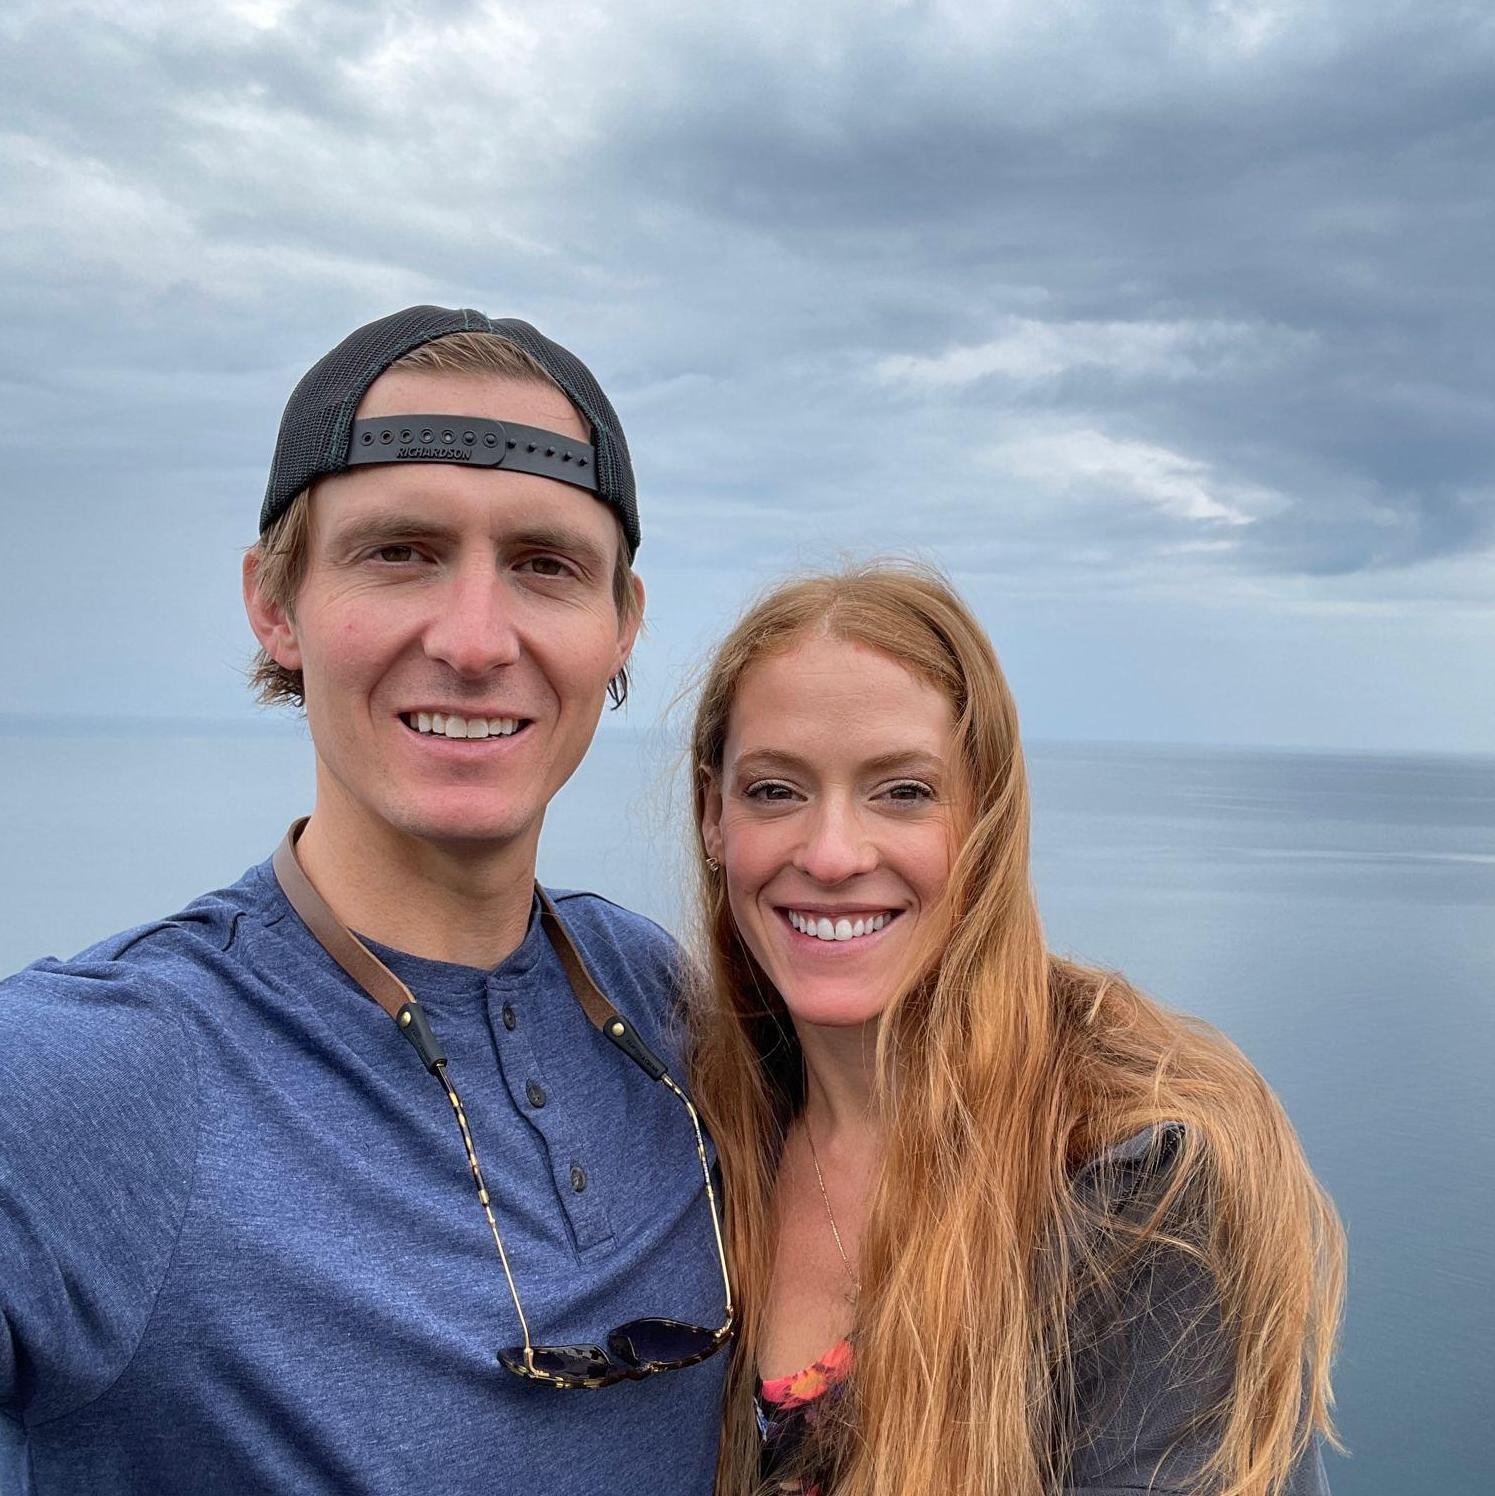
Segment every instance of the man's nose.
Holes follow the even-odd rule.
[[[817,882],[829,886],[839,884],[856,875],[872,871],[877,865],[878,856],[876,848],[854,807],[835,799],[827,799],[813,808],[808,820],[806,837],[795,860],[798,869]]]
[[[449,666],[459,677],[478,678],[518,660],[521,652],[512,595],[489,559],[481,566],[468,566],[450,576],[433,599],[433,615],[425,633],[425,646],[428,656]]]

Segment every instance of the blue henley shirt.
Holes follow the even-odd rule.
[[[0,1051],[0,1405],[11,1454],[7,1493],[408,1492],[598,1496],[620,1492],[709,1492],[727,1352],[692,1368],[589,1392],[526,1384],[497,1366],[494,1351],[522,1339],[448,1103],[393,1024],[334,964],[287,904],[267,862],[173,917],[107,940],[68,962],[42,961],[0,984],[7,1034]],[[655,1313],[716,1327],[724,1315],[721,1278],[690,1122],[680,1102],[619,1054],[588,1023],[536,918],[519,950],[490,972],[374,949],[419,997],[449,1054],[535,1341],[595,1341],[627,1319]],[[675,946],[660,928],[591,894],[556,893],[558,909],[606,993],[659,1053],[670,1055]]]

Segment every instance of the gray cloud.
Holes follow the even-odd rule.
[[[589,357],[626,415],[643,482],[647,568],[756,571],[790,543],[909,547],[1037,594],[1076,588],[1254,598],[1261,586],[1355,588],[1368,606],[1405,570],[1458,567],[1460,597],[1472,587],[1466,563],[1495,547],[1491,243],[1495,243],[1495,29],[1484,6],[1339,0],[1167,0],[1141,5],[872,0],[731,10],[663,4],[372,4],[247,0],[206,8],[157,3],[13,4],[1,22],[0,305],[9,352],[0,439],[12,484],[32,498],[38,544],[80,546],[100,609],[132,617],[122,571],[171,587],[175,527],[188,505],[207,545],[248,539],[279,406],[299,371],[357,321],[418,299],[527,315]],[[184,606],[214,609],[205,571]]]
[[[1163,450],[1222,492],[1263,490],[1280,498],[1231,548],[1239,563],[1292,573],[1370,569],[1480,548],[1490,543],[1491,291],[1482,266],[1492,233],[1491,26],[1469,9],[1172,7],[1150,36],[1133,31],[1137,8],[1112,9],[1111,34],[1045,35],[1009,49],[996,28],[959,63],[933,77],[915,37],[867,27],[823,78],[785,90],[761,55],[737,67],[737,86],[699,90],[683,124],[617,144],[656,184],[839,271],[864,293],[861,328],[837,328],[845,351],[896,350],[882,360],[946,360],[1001,340],[1015,315],[1037,324],[1040,342],[1073,343],[1098,316],[1114,331],[1112,358],[1079,359],[1036,378],[999,364],[984,378],[932,388],[922,420],[958,452],[988,432],[1070,423],[1081,448],[1099,431],[1115,442]],[[1280,356],[1194,363],[1130,358],[1125,348],[1161,330],[1202,341],[1223,325]],[[930,474],[945,493],[973,482],[953,463]],[[1128,482],[1090,484],[1124,503]],[[879,278],[904,292],[879,305]],[[702,66],[715,79],[728,64],[710,56]]]

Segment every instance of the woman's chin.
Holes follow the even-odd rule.
[[[836,990],[822,986],[811,988],[796,985],[779,989],[794,1023],[829,1028],[849,1028],[865,1026],[878,1018],[886,1005],[886,994],[875,994],[869,998],[865,988]]]

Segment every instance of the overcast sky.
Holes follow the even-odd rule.
[[[783,568],[882,551],[913,552],[948,567],[993,631],[1033,737],[1495,752],[1495,9],[1445,0],[843,0],[734,6],[619,0],[598,4],[10,0],[0,13],[0,373],[8,552],[0,615],[7,644],[2,712],[249,717],[237,556],[252,538],[280,406],[302,370],[357,323],[420,300],[526,317],[589,361],[623,415],[638,469],[651,621],[629,721],[644,727],[749,591]]]

